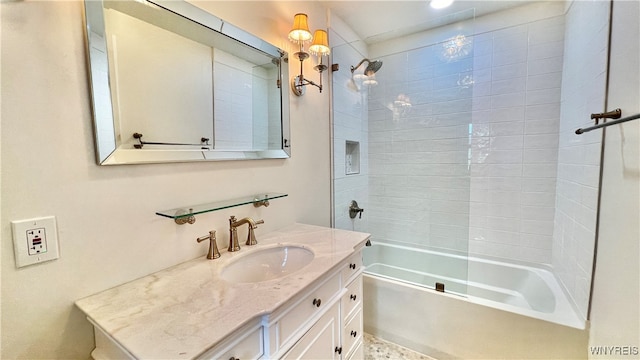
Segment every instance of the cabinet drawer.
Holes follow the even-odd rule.
[[[354,312],[359,306],[362,302],[362,275],[358,275],[347,287],[347,291],[341,301],[343,322],[344,321],[351,316],[352,316]]]
[[[306,324],[315,317],[324,311],[326,307],[331,301],[340,291],[340,282],[339,275],[335,274],[319,287],[306,296],[281,318],[277,322],[276,326],[278,331],[278,341],[277,347],[279,348],[293,337],[298,336],[297,332]]]
[[[343,284],[347,284],[354,275],[360,273],[362,266],[362,255],[361,251],[359,251],[352,255],[346,262],[343,266],[341,273]]]
[[[345,352],[345,354],[349,354],[363,337],[362,330],[363,329],[362,322],[362,313],[361,308],[358,308],[356,313],[353,318],[351,318],[344,328],[342,339],[343,348]]]
[[[324,360],[336,359],[338,356],[336,352],[339,330],[339,306],[336,302],[301,338],[281,359],[326,359]]]
[[[227,348],[223,350],[206,353],[200,358],[205,359],[221,359],[225,360],[233,358],[245,360],[250,359],[258,359],[262,357],[263,353],[263,327],[261,326],[251,331],[245,336]]]

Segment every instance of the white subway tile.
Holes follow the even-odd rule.
[[[491,84],[491,94],[494,95],[507,94],[519,92],[524,92],[526,83],[525,77],[520,77],[516,78],[513,78],[502,80],[493,81]]]
[[[559,41],[539,43],[540,44],[531,44],[529,47],[529,55],[528,59],[533,60],[549,58],[555,57],[562,56],[564,51],[564,40],[559,40]]]
[[[531,105],[552,104],[558,104],[560,101],[560,95],[561,91],[560,88],[550,88],[552,89],[532,90],[526,92],[526,105],[531,106]]]
[[[525,105],[525,92],[518,92],[516,93],[511,93],[507,94],[495,95],[491,96],[491,109],[496,109],[517,107]]]
[[[502,231],[506,231],[514,233],[517,233],[521,231],[521,223],[520,219],[507,218],[499,217],[494,217],[488,216],[486,223],[488,228],[493,230]]]
[[[521,225],[522,232],[528,234],[533,234],[551,236],[553,233],[553,225],[554,225],[553,221],[543,221],[537,220],[523,219]]]
[[[555,193],[538,193],[523,192],[521,195],[521,204],[524,206],[533,206],[550,207],[554,207],[556,198],[555,197]]]
[[[558,137],[553,135],[547,134],[541,135],[524,135],[524,147],[527,149],[558,149]]]
[[[490,139],[490,146],[491,150],[521,150],[524,146],[524,140],[522,135],[517,135],[515,136],[492,136]],[[520,157],[519,160],[522,161],[522,157]]]
[[[528,135],[549,134],[553,134],[558,137],[559,118],[550,118],[552,119],[531,120],[527,120],[524,125],[524,133]]]
[[[492,69],[492,80],[495,81],[523,77],[527,76],[527,65],[524,63],[517,63],[513,64],[498,66],[494,66]]]
[[[515,219],[521,219],[521,205],[518,203],[510,204],[490,203],[486,205],[488,206],[486,213],[487,215],[497,217]]]
[[[521,118],[522,113],[514,112],[508,111],[509,116],[513,116],[509,122],[496,123],[492,123],[490,127],[490,135],[493,137],[507,136],[516,135],[523,135],[524,123]],[[517,136],[521,139],[521,143],[523,140],[522,136]],[[497,115],[498,111],[495,112]]]
[[[563,56],[558,56],[556,57],[546,58],[532,61],[528,62],[527,67],[529,75],[536,75],[549,73],[558,72],[562,71],[563,63]]]
[[[527,248],[521,247],[517,249],[517,250],[520,255],[521,256],[517,256],[518,260],[534,263],[541,264],[547,264],[551,263],[551,252],[549,249],[545,249]]]
[[[487,189],[492,190],[514,191],[518,191],[518,192],[522,190],[522,179],[518,177],[488,177],[487,180]]]
[[[551,206],[552,207],[534,206],[522,206],[521,209],[522,218],[532,220],[553,222],[555,215],[555,208]]]
[[[547,235],[531,234],[524,234],[524,233],[520,235],[521,245],[530,248],[552,250],[552,241],[553,241],[552,237]]]
[[[560,89],[561,87],[562,76],[562,72],[558,72],[556,73],[550,73],[531,76],[527,77],[526,90],[530,91],[534,90],[551,89],[555,88]],[[556,100],[557,103],[560,99],[559,97]]]
[[[514,177],[518,177],[522,175],[523,168],[523,164],[473,164],[471,167],[471,176],[491,176]]]
[[[482,55],[474,56],[474,61],[473,66],[474,70],[486,69],[490,69],[492,65],[492,55],[490,54],[485,54],[487,55]]]
[[[558,169],[556,164],[523,164],[523,170],[522,174],[524,177],[541,178],[556,178]]]
[[[492,109],[490,113],[490,123],[504,123],[504,126],[512,126],[505,123],[513,123],[524,120],[524,107],[509,107],[511,108]],[[512,133],[504,133],[504,135],[514,134]],[[515,123],[513,126],[518,126],[521,124],[515,125]]]
[[[526,164],[533,164],[540,163],[553,164],[557,164],[558,158],[558,153],[557,149],[552,148],[550,149],[525,149],[523,156],[523,162]]]
[[[495,150],[491,149],[488,153],[488,156],[483,161],[490,164],[522,164],[523,153],[522,149],[500,150]]]
[[[552,104],[536,105],[532,105],[526,106],[525,119],[528,120],[555,119],[560,119],[560,110],[561,108],[560,103],[550,103]]]

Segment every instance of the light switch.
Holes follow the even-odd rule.
[[[11,221],[14,244],[14,251],[17,268],[37,263],[53,260],[59,258],[57,232],[55,216],[46,217],[15,221]]]

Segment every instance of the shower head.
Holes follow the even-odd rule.
[[[362,60],[355,66],[351,66],[351,70],[352,74],[366,61],[368,64],[364,71],[365,75],[369,76],[376,73],[378,71],[379,71],[383,64],[381,60],[376,60],[372,61],[366,58]]]
[[[370,62],[366,68],[364,73],[367,75],[370,75],[375,73],[378,71],[379,71],[383,64],[381,60],[376,60],[371,62]]]

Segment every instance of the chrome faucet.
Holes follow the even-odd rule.
[[[235,216],[231,216],[229,220],[230,232],[230,237],[228,251],[233,252],[240,250],[240,247],[238,242],[237,227],[245,224],[249,224],[249,229],[247,239],[245,245],[256,245],[257,243],[254,230],[256,229],[258,224],[263,224],[265,220],[261,220],[255,221],[248,217],[238,220],[236,220]]]

